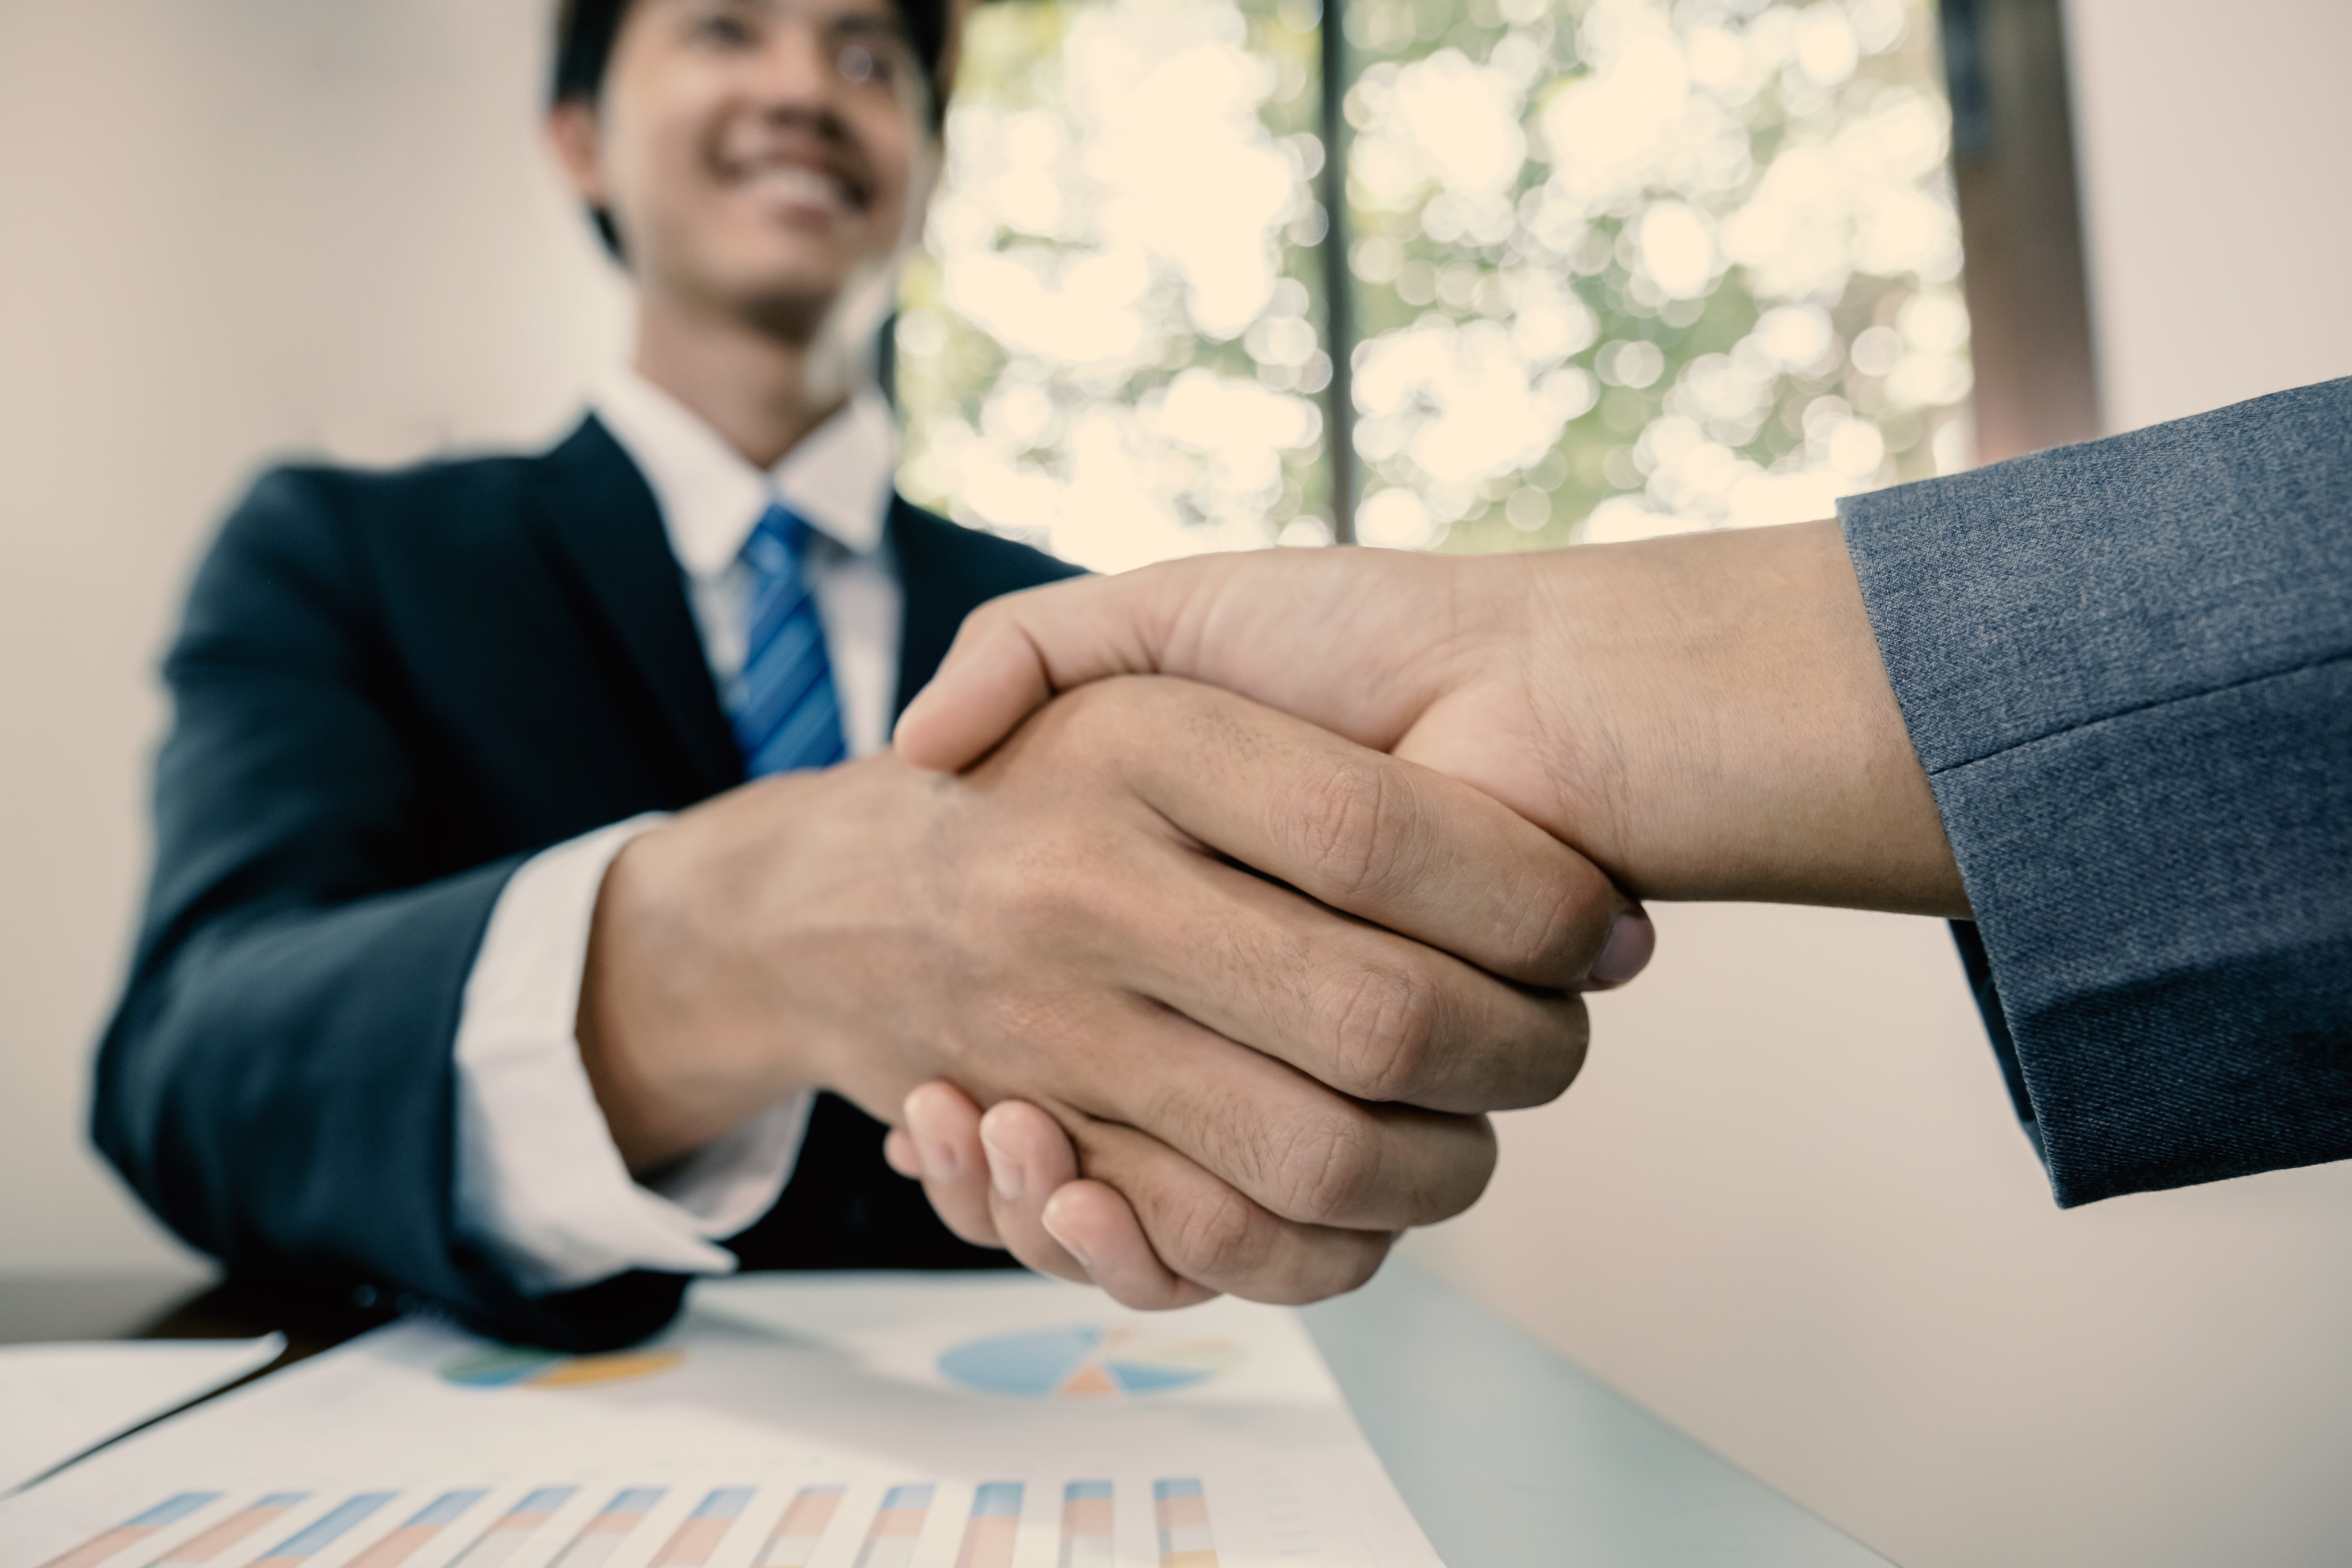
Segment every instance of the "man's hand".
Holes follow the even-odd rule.
[[[1112,674],[1159,671],[1218,686],[1476,786],[1584,852],[1635,896],[1817,903],[1966,917],[1968,905],[1933,801],[1885,675],[1837,524],[1822,522],[1522,555],[1462,558],[1364,550],[1280,551],[1192,558],[1108,578],[1076,580],[999,599],[970,616],[936,679],[910,704],[896,732],[898,753],[919,767],[964,767],[1048,696]]]
[[[942,1215],[970,1238],[1003,1241],[1033,1267],[1099,1279],[1130,1305],[1173,1305],[1213,1290],[1291,1301],[1352,1288],[1376,1268],[1394,1231],[1458,1213],[1483,1189],[1494,1155],[1483,1111],[1549,1100],[1581,1064],[1587,1022],[1578,996],[1628,903],[1589,862],[1483,794],[1228,694],[1178,680],[1109,680],[1045,706],[969,773],[941,777],[889,757],[746,785],[631,842],[608,873],[596,910],[580,1018],[583,1057],[618,1145],[636,1170],[673,1161],[793,1091],[829,1088],[887,1120],[925,1079],[949,1079],[985,1103],[1017,1094],[1049,1114],[1057,1167],[1005,1225],[959,1197],[974,1173],[945,1142],[930,1151]],[[1060,1247],[1036,1212],[1049,1187],[1081,1168],[1127,1197],[1105,1223],[1125,1226],[1089,1271]]]

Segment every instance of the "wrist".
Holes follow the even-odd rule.
[[[1967,917],[1968,905],[1932,795],[1887,679],[1837,523],[1829,521],[1559,552],[1542,577],[1532,691],[1544,710],[1560,816],[1593,824],[1578,844],[1640,897],[1812,903]]]
[[[789,1029],[776,1026],[784,1011],[773,995],[762,995],[765,966],[746,963],[740,940],[754,915],[742,905],[742,867],[757,847],[736,842],[730,795],[640,836],[614,858],[599,889],[583,977],[576,1030],[582,1062],[616,1147],[632,1172],[640,1174],[670,1164],[738,1127],[772,1104],[815,1085],[816,1076]]]

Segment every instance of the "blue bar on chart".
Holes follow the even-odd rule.
[[[902,1484],[889,1489],[870,1527],[856,1562],[856,1568],[907,1568],[927,1518],[934,1489],[931,1484]]]
[[[565,1486],[536,1489],[519,1500],[450,1564],[448,1568],[496,1568],[550,1521],[551,1516],[574,1495],[577,1488]]]
[[[753,1568],[807,1568],[841,1503],[845,1489],[837,1484],[803,1488],[773,1526]]]
[[[397,1568],[488,1495],[485,1488],[444,1492],[398,1527],[351,1560],[345,1568]]]
[[[590,1520],[551,1564],[551,1568],[599,1568],[643,1521],[666,1493],[667,1488],[628,1488],[617,1492],[603,1510]]]
[[[45,1563],[41,1568],[89,1568],[144,1540],[217,1500],[218,1492],[182,1492]]]
[[[178,1568],[182,1565],[206,1563],[284,1515],[308,1499],[309,1493],[297,1491],[268,1494],[184,1542],[158,1560],[152,1568]]]
[[[652,1559],[649,1568],[703,1568],[757,1490],[749,1487],[719,1489],[709,1492]]]
[[[308,1561],[396,1496],[393,1491],[356,1494],[255,1561],[251,1568],[287,1568]]]
[[[1023,1484],[1013,1482],[991,1482],[978,1487],[955,1568],[1011,1568],[1024,1495]]]
[[[1202,1485],[1196,1478],[1156,1480],[1153,1488],[1160,1568],[1217,1568],[1217,1558],[1210,1531],[1208,1511]]]
[[[1113,1530],[1114,1488],[1109,1480],[1077,1480],[1065,1486],[1058,1568],[1109,1568],[1113,1562]]]

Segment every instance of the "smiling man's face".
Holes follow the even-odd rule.
[[[884,270],[912,226],[919,165],[927,165],[931,135],[920,70],[890,0],[635,0],[623,21],[597,105],[559,105],[552,129],[568,171],[583,199],[611,214],[637,287],[672,310],[744,320],[778,337],[806,343],[845,291]]]

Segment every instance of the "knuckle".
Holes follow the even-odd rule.
[[[1415,808],[1411,793],[1391,769],[1364,761],[1349,761],[1301,784],[1281,805],[1286,819],[1285,835],[1302,868],[1329,894],[1346,901],[1376,896],[1407,868],[1399,864],[1412,836]]]
[[[1228,1187],[1192,1198],[1175,1217],[1168,1246],[1161,1252],[1162,1258],[1180,1275],[1211,1284],[1248,1279],[1260,1268],[1265,1256],[1268,1239],[1263,1215],[1248,1199]]]
[[[1410,963],[1381,961],[1364,965],[1352,975],[1331,1015],[1331,1055],[1346,1082],[1338,1086],[1358,1098],[1378,1101],[1406,1100],[1424,1090],[1441,1058],[1438,1044],[1444,1008],[1439,989],[1430,977]]]
[[[1343,1225],[1372,1210],[1381,1190],[1383,1172],[1383,1142],[1379,1127],[1368,1114],[1350,1106],[1336,1105],[1301,1119],[1287,1139],[1274,1173],[1276,1206],[1286,1216],[1307,1224]]]

